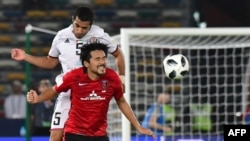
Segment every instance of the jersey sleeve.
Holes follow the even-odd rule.
[[[60,53],[58,49],[57,45],[59,41],[59,35],[57,34],[54,38],[52,42],[51,49],[50,47],[49,54],[48,55],[52,57],[56,57],[57,58],[58,57]]]
[[[58,93],[63,92],[67,92],[70,88],[71,80],[72,82],[71,75],[72,75],[71,71],[67,73],[63,76],[63,78],[59,80],[58,81],[54,87],[54,88]]]
[[[118,100],[123,96],[122,84],[120,79],[117,74],[112,78],[114,78],[114,82],[115,92],[114,97],[117,101]]]
[[[96,25],[93,25],[92,28],[92,32],[89,33],[89,36],[92,37],[96,37],[100,39],[100,43],[106,44],[108,47],[108,52],[111,53],[115,52],[120,45],[114,40],[112,38],[109,34],[104,31],[104,29]]]
[[[111,53],[115,52],[120,45],[114,40],[109,36],[109,34],[104,32],[103,37],[101,37],[105,40],[103,41],[107,43],[104,44],[107,44],[108,48],[108,52]]]

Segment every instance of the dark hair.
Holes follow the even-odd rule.
[[[77,16],[81,21],[90,21],[90,25],[92,25],[94,18],[94,14],[93,12],[90,8],[82,6],[80,7],[79,7],[76,9],[74,14],[73,15],[74,20]]]
[[[53,86],[52,85],[49,79],[43,79],[41,80],[40,81],[39,86],[43,85],[44,86],[49,87]]]
[[[85,61],[89,62],[91,57],[92,57],[90,53],[93,51],[97,50],[101,50],[104,51],[104,52],[107,58],[108,53],[107,55],[108,49],[107,45],[100,43],[89,43],[91,44],[86,44],[82,46],[81,51],[80,58],[82,63]]]

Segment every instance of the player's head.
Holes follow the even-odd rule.
[[[160,104],[167,104],[170,100],[170,94],[166,93],[160,93],[157,98],[157,102]]]
[[[52,85],[50,81],[51,80],[46,79],[42,79],[39,84],[38,89],[38,90],[40,93],[47,89],[48,88],[52,87]]]
[[[12,90],[14,94],[22,94],[23,88],[22,90],[22,85],[21,81],[17,80],[14,80],[11,84]]]
[[[85,72],[87,72],[89,76],[90,75],[95,75],[99,76],[105,74],[106,70],[107,61],[106,63],[107,55],[108,55],[107,52],[108,48],[107,45],[100,43],[92,43],[90,44],[85,44],[81,49],[81,51],[80,58],[85,69]]]
[[[90,29],[94,19],[94,14],[92,10],[90,8],[82,6],[83,7],[78,7],[75,11],[72,17],[73,32],[77,38],[82,38]]]

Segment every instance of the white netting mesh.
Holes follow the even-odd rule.
[[[197,35],[195,36],[167,36],[169,37],[163,36],[131,36],[131,44],[129,45],[136,46],[147,47],[160,48],[164,48],[167,46],[170,48],[186,48],[188,47],[194,49],[198,49],[203,47],[210,48],[226,48],[229,46],[235,47],[239,47],[246,46],[250,44],[250,37],[241,35],[237,36],[230,35],[224,36],[211,35],[209,36],[201,36]]]
[[[167,136],[172,140],[176,140],[179,138],[202,138],[208,141],[221,141],[223,134],[223,124],[241,124],[245,123],[240,115],[244,113],[245,107],[247,103],[246,98],[248,94],[245,88],[248,87],[248,83],[245,83],[245,78],[250,76],[246,70],[249,58],[250,36],[240,33],[225,35],[218,35],[214,34],[206,35],[202,34],[190,35],[186,33],[177,35],[164,35],[162,32],[161,35],[154,35],[155,33],[144,35],[137,33],[128,36],[129,53],[124,56],[129,57],[130,91],[126,94],[130,94],[130,102],[137,117],[141,122],[149,105],[156,100],[157,94],[171,89],[171,106],[175,108],[177,115],[176,120],[172,123],[175,128],[173,136]],[[188,59],[190,63],[190,72],[181,80],[170,80],[165,77],[163,71],[162,60],[167,54],[181,53],[185,55]],[[144,137],[138,134],[132,126],[132,140],[153,140],[149,137]],[[115,40],[121,40],[118,35]]]
[[[110,139],[110,141],[121,141],[122,133],[122,122],[121,113],[114,99],[112,99],[109,105],[108,118],[108,131]],[[117,70],[117,65],[116,67],[115,59],[112,55],[108,55],[108,66],[116,70]]]
[[[194,33],[190,30],[182,32],[179,29],[177,33],[172,35],[169,33],[164,35],[164,28],[157,36],[154,32],[150,35],[151,31],[144,31],[145,34],[129,35],[129,53],[125,52],[125,57],[129,57],[129,64],[130,69],[126,76],[130,76],[130,87],[129,91],[132,107],[138,119],[142,120],[149,105],[154,102],[158,93],[171,89],[172,100],[171,105],[176,109],[177,115],[176,121],[172,124],[175,128],[174,136],[169,136],[168,140],[176,140],[179,138],[202,138],[207,141],[222,141],[223,125],[228,123],[235,124],[245,123],[241,116],[245,110],[245,106],[250,103],[246,99],[249,94],[247,90],[249,84],[247,83],[249,77],[250,71],[247,67],[249,56],[250,38],[248,30],[236,32],[230,31],[226,33],[217,31],[218,35],[208,30],[210,34],[206,34],[206,32],[194,34],[198,30],[194,30]],[[190,72],[186,75],[184,79],[177,81],[171,81],[164,76],[162,65],[162,61],[165,56],[174,53],[181,53],[185,55],[190,62]],[[122,120],[120,111],[117,107],[115,102],[112,99],[108,116],[108,121],[109,125],[108,130],[111,141],[122,141],[121,137],[123,133],[126,133],[129,129],[122,130]],[[132,126],[131,130],[132,135],[131,139],[135,141],[142,140],[153,140],[149,137],[144,137],[138,134]],[[109,65],[116,70],[114,59],[109,54]],[[114,39],[120,42],[120,36],[115,36]],[[173,30],[171,33],[175,33]]]

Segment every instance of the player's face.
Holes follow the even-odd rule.
[[[92,51],[91,54],[92,58],[91,56],[90,61],[91,62],[87,63],[87,66],[85,65],[88,69],[88,74],[98,76],[102,75],[106,73],[106,57],[104,52],[100,50],[94,50],[96,51]]]
[[[42,84],[40,86],[39,84],[38,90],[40,93],[46,90],[47,88],[48,90],[48,87]]]
[[[82,38],[90,29],[91,25],[90,26],[90,21],[81,21],[78,17],[74,18],[76,19],[72,18],[73,20],[72,19],[73,23],[73,31],[74,35],[78,38]]]

